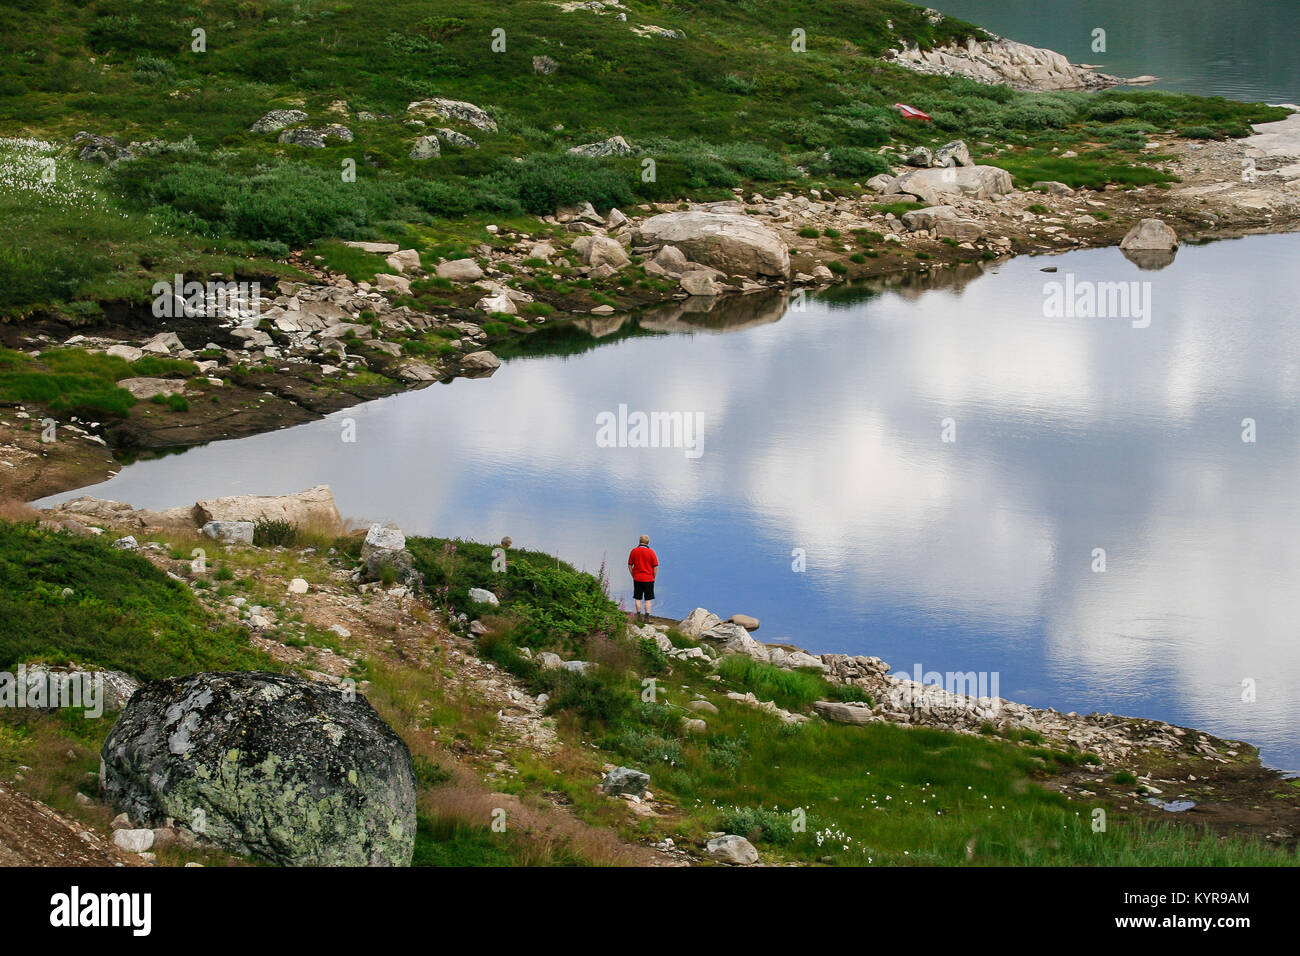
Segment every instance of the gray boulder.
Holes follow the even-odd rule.
[[[459,148],[475,149],[479,148],[478,142],[471,137],[458,131],[446,128],[437,128],[435,131],[437,137],[447,144]]]
[[[462,367],[468,372],[478,375],[489,375],[502,365],[500,360],[491,350],[480,350],[464,355],[461,360]]]
[[[936,167],[970,166],[974,165],[967,145],[964,140],[957,140],[947,143],[935,150],[931,166]]]
[[[382,578],[386,569],[391,569],[398,579],[405,582],[411,580],[415,575],[412,556],[405,548],[406,541],[405,536],[398,528],[375,523],[370,526],[361,549],[361,555],[367,579],[374,580]]]
[[[871,705],[864,703],[852,703],[820,700],[813,703],[813,708],[816,713],[828,721],[839,723],[860,725],[876,722],[880,719],[873,715]]]
[[[104,795],[133,821],[159,828],[170,818],[184,822],[206,841],[279,864],[301,866],[408,866],[412,858],[416,823],[416,789],[410,750],[361,695],[348,695],[332,685],[266,672],[202,673],[145,684],[133,697],[107,737],[101,752],[100,784]]]
[[[698,634],[700,640],[715,645],[723,655],[744,654],[762,662],[768,662],[770,658],[769,651],[765,645],[753,639],[745,628],[738,624],[720,623]]]
[[[1143,251],[1167,251],[1177,248],[1178,240],[1175,231],[1161,220],[1152,218],[1142,220],[1131,228],[1121,241],[1120,248],[1124,250]]]
[[[926,168],[930,167],[933,163],[933,153],[928,147],[922,146],[917,146],[910,151],[905,160],[906,164],[913,167]]]
[[[933,229],[937,222],[944,219],[957,219],[959,215],[956,209],[949,205],[936,205],[917,210],[912,210],[904,213],[901,218],[905,227],[912,231]]]
[[[935,205],[943,204],[944,198],[955,194],[976,199],[985,199],[1010,193],[1013,187],[1011,174],[998,167],[983,165],[934,169],[919,169],[900,175],[892,186],[896,191],[917,196],[920,200]]]
[[[557,61],[550,57],[545,55],[540,55],[532,57],[532,64],[535,75],[553,75],[558,69],[558,65]]]
[[[110,137],[90,133],[82,130],[72,138],[71,142],[82,146],[78,153],[78,160],[99,162],[112,167],[120,162],[137,159],[137,154],[131,147],[122,145]]]
[[[477,262],[471,258],[464,258],[440,263],[436,268],[437,277],[459,282],[474,282],[483,277],[484,272]]]
[[[738,835],[725,835],[708,840],[706,851],[709,857],[716,861],[731,865],[752,865],[758,862],[759,857],[756,848],[746,839]]]
[[[607,795],[620,795],[625,793],[640,797],[647,791],[650,781],[650,776],[643,772],[624,766],[620,766],[609,772],[601,783],[601,788]]]
[[[481,108],[471,103],[438,97],[418,101],[408,104],[408,112],[418,117],[427,118],[435,116],[450,120],[463,122],[483,130],[495,133],[498,129],[496,122]]]
[[[411,159],[420,161],[441,157],[441,147],[437,135],[426,135],[418,138],[409,153]]]
[[[308,120],[308,114],[300,110],[292,110],[276,109],[270,111],[253,123],[249,131],[255,133],[277,132],[285,128]]]
[[[621,136],[613,136],[599,142],[581,145],[570,148],[568,152],[579,155],[597,158],[610,157],[610,156],[621,157],[634,155],[637,151]]]
[[[744,215],[703,211],[685,211],[660,214],[646,219],[637,226],[632,239],[633,245],[658,247],[674,245],[689,259],[716,268],[729,275],[789,278],[790,264],[788,247],[779,234]]]
[[[283,144],[295,145],[307,148],[325,148],[327,138],[333,138],[346,142],[352,142],[354,136],[350,129],[341,125],[336,124],[325,127],[300,127],[283,130],[277,140]]]

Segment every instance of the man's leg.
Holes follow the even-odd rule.
[[[651,611],[652,599],[647,599],[645,603],[645,617],[647,622],[651,616]]]

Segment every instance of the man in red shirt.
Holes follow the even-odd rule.
[[[649,546],[649,536],[642,534],[639,543],[630,553],[628,560],[628,567],[634,582],[633,594],[638,621],[649,621],[652,602],[655,596],[654,586],[658,565],[657,555]]]

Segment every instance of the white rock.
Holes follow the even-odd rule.
[[[758,862],[759,856],[757,851],[751,843],[742,836],[734,835],[725,835],[708,840],[706,847],[706,852],[711,859],[731,865],[752,865]]]
[[[149,829],[119,829],[114,832],[113,840],[115,845],[128,852],[141,853],[149,850],[153,847],[155,838],[153,830]]]
[[[493,592],[479,588],[470,588],[468,592],[468,597],[473,603],[486,604],[493,606],[499,606],[499,600]]]

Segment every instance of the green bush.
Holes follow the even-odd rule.
[[[604,166],[596,159],[570,154],[535,154],[528,155],[521,163],[505,163],[490,181],[498,193],[515,198],[523,210],[538,215],[551,215],[558,207],[588,202],[600,209],[631,203],[633,195],[627,178],[614,169]]]
[[[207,670],[276,669],[266,657],[248,644],[247,635],[236,626],[212,621],[184,584],[173,580],[140,555],[113,549],[106,539],[76,537],[19,524],[0,522],[0,591],[6,595],[4,611],[0,616],[0,669],[13,671],[18,664],[33,660],[120,669],[140,679],[155,679]]]
[[[888,171],[889,167],[887,161],[872,150],[858,147],[843,146],[831,148],[816,165],[816,170],[836,177],[853,179],[866,178]]]
[[[260,547],[291,546],[297,538],[297,528],[288,520],[260,518],[254,524],[254,544]]]
[[[752,842],[780,845],[790,844],[794,841],[793,817],[791,813],[760,807],[735,807],[723,812],[719,819],[718,828],[728,833],[743,836]]]

